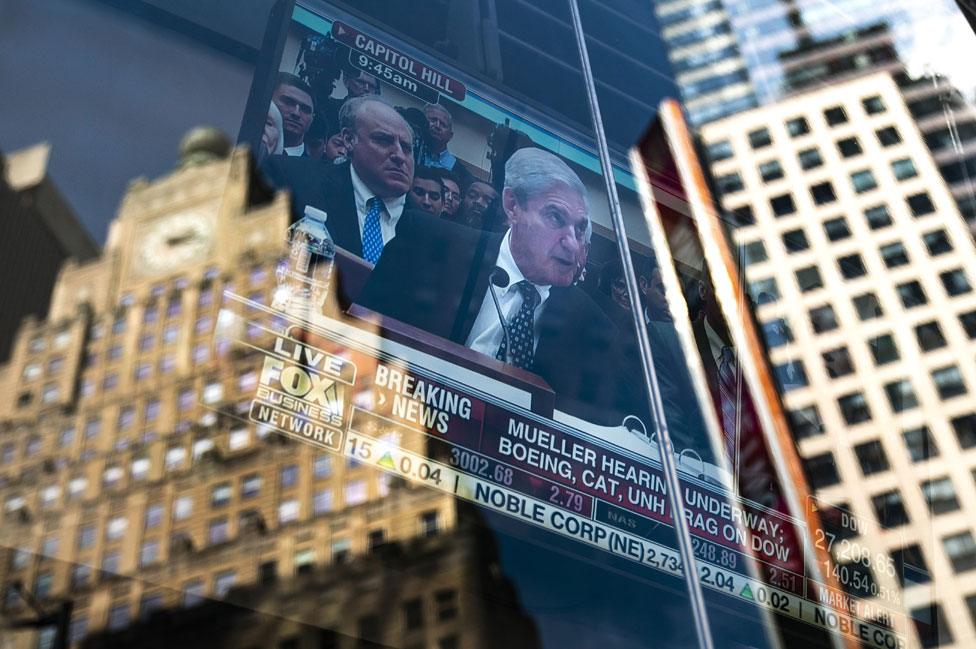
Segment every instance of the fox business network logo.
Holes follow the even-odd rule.
[[[250,420],[267,425],[285,434],[334,450],[340,450],[345,408],[345,387],[353,383],[356,368],[349,361],[290,338],[278,335],[272,349],[266,352],[259,376],[259,383],[250,410]]]

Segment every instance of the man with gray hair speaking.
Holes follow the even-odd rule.
[[[592,230],[586,189],[576,174],[559,157],[538,148],[518,150],[506,163],[502,205],[510,226],[506,233],[481,232],[443,220],[417,219],[399,231],[385,251],[358,300],[362,306],[466,346],[485,355],[535,373],[548,382],[556,394],[556,407],[565,412],[599,423],[621,423],[611,408],[616,396],[614,371],[618,354],[616,328],[582,289],[572,285],[585,262]],[[497,309],[488,285],[496,285]]]

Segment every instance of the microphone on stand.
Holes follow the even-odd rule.
[[[497,266],[491,272],[489,279],[489,289],[499,320],[502,329],[506,352],[503,361],[510,364],[511,348],[511,339],[506,321],[497,296],[496,287],[504,288],[508,286],[510,280],[507,271]]]

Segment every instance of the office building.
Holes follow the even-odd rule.
[[[92,635],[91,647],[150,642],[138,634],[152,632],[153,611],[209,646],[287,646],[301,625],[316,625],[316,646],[351,647],[356,637],[387,643],[404,639],[412,647],[489,647],[505,641],[533,647],[534,628],[521,613],[500,571],[491,572],[491,536],[458,527],[458,507],[451,498],[246,421],[262,356],[240,352],[215,340],[216,323],[232,292],[262,305],[270,302],[289,217],[287,195],[269,196],[253,179],[247,149],[231,149],[224,136],[209,129],[195,129],[183,141],[181,166],[161,179],[133,181],[123,199],[103,254],[84,263],[66,265],[58,277],[47,319],[27,319],[14,340],[11,361],[0,369],[0,502],[0,576],[4,621],[26,620],[35,614],[15,584],[19,582],[47,610],[66,600],[72,604],[71,640],[76,646]],[[229,598],[248,609],[235,627],[207,626],[213,617],[179,609]],[[3,631],[14,647],[52,646],[55,630]],[[268,344],[270,331],[251,326],[244,334],[250,345]],[[419,433],[398,443],[407,449],[424,443]]]
[[[970,646],[976,636],[976,455],[976,399],[976,292],[976,249],[902,92],[890,75],[880,72],[809,91],[704,126],[701,131],[742,270],[806,471],[821,508],[837,507],[850,514],[860,532],[835,545],[836,562],[865,578],[846,582],[851,591],[886,608],[905,610],[915,621],[921,646]]]

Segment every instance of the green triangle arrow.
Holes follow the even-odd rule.
[[[740,593],[740,595],[749,599],[754,600],[754,596],[751,587],[747,582]]]
[[[394,461],[390,452],[386,452],[377,462],[378,465],[395,471],[396,467]]]

